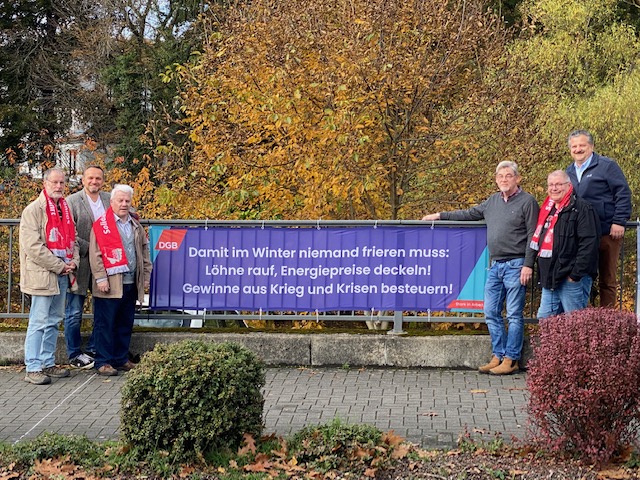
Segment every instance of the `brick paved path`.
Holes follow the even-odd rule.
[[[509,441],[512,436],[525,437],[527,394],[524,374],[502,377],[482,375],[472,371],[425,369],[382,369],[298,368],[267,368],[265,390],[265,433],[287,435],[307,425],[326,423],[337,417],[349,423],[365,423],[374,425],[383,430],[392,430],[409,440],[427,447],[451,447],[465,430],[489,440],[498,431]],[[49,386],[34,386],[23,381],[24,372],[11,367],[0,369],[0,440],[10,442],[32,438],[44,431],[79,434],[96,440],[118,439],[120,389],[126,377],[101,377],[92,372],[73,371],[71,378],[55,379]]]

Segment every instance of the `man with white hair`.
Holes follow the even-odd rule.
[[[128,357],[134,319],[136,301],[143,302],[145,288],[149,286],[152,266],[147,235],[140,223],[131,214],[133,190],[130,186],[118,184],[112,189],[109,209],[93,225],[90,237],[89,258],[93,278],[94,314],[95,368],[100,375],[111,376],[118,375],[118,370],[128,371],[136,366]]]

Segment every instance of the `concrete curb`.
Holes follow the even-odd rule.
[[[157,343],[172,343],[188,339],[215,342],[235,342],[251,350],[269,366],[344,366],[402,367],[461,368],[475,369],[488,361],[491,355],[491,343],[488,335],[453,335],[412,337],[408,336],[340,334],[291,334],[255,332],[243,334],[229,333],[158,332],[134,332],[131,345],[131,352],[142,353],[152,350]],[[24,359],[24,344],[25,332],[1,332],[0,337],[0,359],[14,363],[22,363]],[[60,364],[68,363],[63,334],[58,339],[56,362]],[[525,338],[522,363],[526,363],[531,354],[529,339]]]

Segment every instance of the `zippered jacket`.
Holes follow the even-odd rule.
[[[625,226],[632,213],[631,192],[628,183],[619,165],[613,159],[593,153],[591,163],[583,173],[580,183],[578,181],[574,162],[566,169],[577,195],[585,200],[593,206],[600,220],[600,230],[602,235],[609,234],[612,224]]]
[[[44,296],[54,296],[60,294],[58,275],[64,271],[65,262],[54,254],[47,246],[47,236],[46,232],[47,216],[46,212],[47,202],[43,192],[41,192],[37,199],[27,206],[22,212],[19,229],[20,261],[20,287],[22,292],[26,294]],[[77,266],[79,262],[79,251],[77,240],[74,246],[73,260]],[[74,292],[78,289],[74,280],[69,289]],[[75,276],[70,275],[70,280]]]
[[[575,281],[579,281],[584,277],[588,275],[593,278],[597,277],[599,242],[600,236],[599,221],[594,209],[589,203],[573,194],[569,204],[559,214],[554,229],[551,261],[545,279],[543,269],[539,269],[541,274],[540,283],[542,288],[555,289],[569,277]]]

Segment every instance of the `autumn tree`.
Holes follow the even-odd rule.
[[[628,7],[616,0],[595,0],[591,2],[572,0],[560,4],[551,0],[525,0],[520,7],[527,21],[523,35],[510,47],[517,62],[516,67],[538,99],[537,113],[540,130],[539,140],[549,145],[547,150],[538,152],[538,159],[548,172],[556,168],[564,168],[570,161],[566,143],[569,132],[580,127],[591,130],[594,135],[598,152],[616,159],[626,174],[634,193],[635,212],[639,205],[640,184],[633,174],[638,162],[638,122],[637,101],[639,77],[635,66],[640,58],[640,43],[635,25],[638,17],[628,13]]]
[[[510,50],[516,62],[512,71],[521,76],[537,98],[536,121],[539,130],[535,140],[546,147],[536,150],[535,174],[543,183],[544,175],[558,168],[564,169],[571,161],[567,145],[567,136],[574,129],[588,129],[594,134],[596,152],[616,159],[626,176],[632,191],[633,214],[630,219],[635,220],[640,212],[640,178],[634,174],[640,161],[638,145],[640,118],[637,107],[637,99],[640,92],[640,78],[636,66],[640,56],[640,45],[637,28],[639,11],[633,2],[619,2],[615,0],[569,0],[562,2],[547,0],[525,0],[519,7],[526,22],[521,36],[511,45]],[[625,256],[625,285],[634,285],[635,279],[631,274],[637,261],[633,253]],[[625,306],[632,308],[636,291],[632,288],[623,289],[622,296]],[[627,252],[634,252],[635,246],[629,245]],[[627,241],[633,240],[628,234]]]
[[[524,0],[520,7],[526,22],[522,38],[514,44],[513,48],[521,67],[528,67],[531,78],[536,80],[532,84],[542,95],[542,102],[548,94],[560,99],[593,94],[598,88],[613,82],[615,78],[632,70],[637,56],[637,35],[633,26],[619,20],[621,13],[619,2],[615,0],[596,0],[588,2],[573,0],[562,2],[551,0]]]
[[[0,1],[0,152],[5,165],[13,159],[20,161],[29,160],[38,162],[52,158],[52,149],[58,138],[68,130],[71,124],[71,110],[67,102],[70,94],[79,89],[82,81],[73,52],[77,45],[73,31],[77,27],[79,18],[95,18],[99,7],[93,4],[70,1],[46,0],[40,1],[18,0],[14,2]]]
[[[342,1],[285,0],[277,3],[261,0],[234,10],[224,22],[208,17],[209,40],[200,57],[180,71],[183,84],[182,108],[186,115],[185,128],[191,141],[189,161],[170,161],[162,177],[168,185],[157,193],[160,201],[173,206],[173,215],[217,218],[415,218],[417,209],[427,208],[431,193],[439,198],[477,186],[477,178],[468,174],[469,166],[486,169],[477,157],[478,114],[496,99],[498,82],[490,85],[482,79],[503,51],[506,35],[499,21],[478,2]]]
[[[201,42],[196,20],[208,3],[198,0],[180,0],[139,2],[128,0],[107,0],[96,3],[73,0],[19,0],[8,2],[0,0],[0,141],[0,159],[5,168],[16,162],[29,161],[37,166],[41,161],[55,162],[59,146],[68,142],[71,135],[76,143],[88,139],[97,145],[98,151],[111,157],[118,157],[133,170],[140,170],[143,158],[151,152],[153,139],[144,138],[148,123],[178,113],[174,108],[175,85],[168,84],[159,76],[169,67],[187,61],[192,49],[197,49]],[[12,176],[16,171],[6,168],[2,176]],[[165,137],[175,133],[175,129],[164,133]]]

